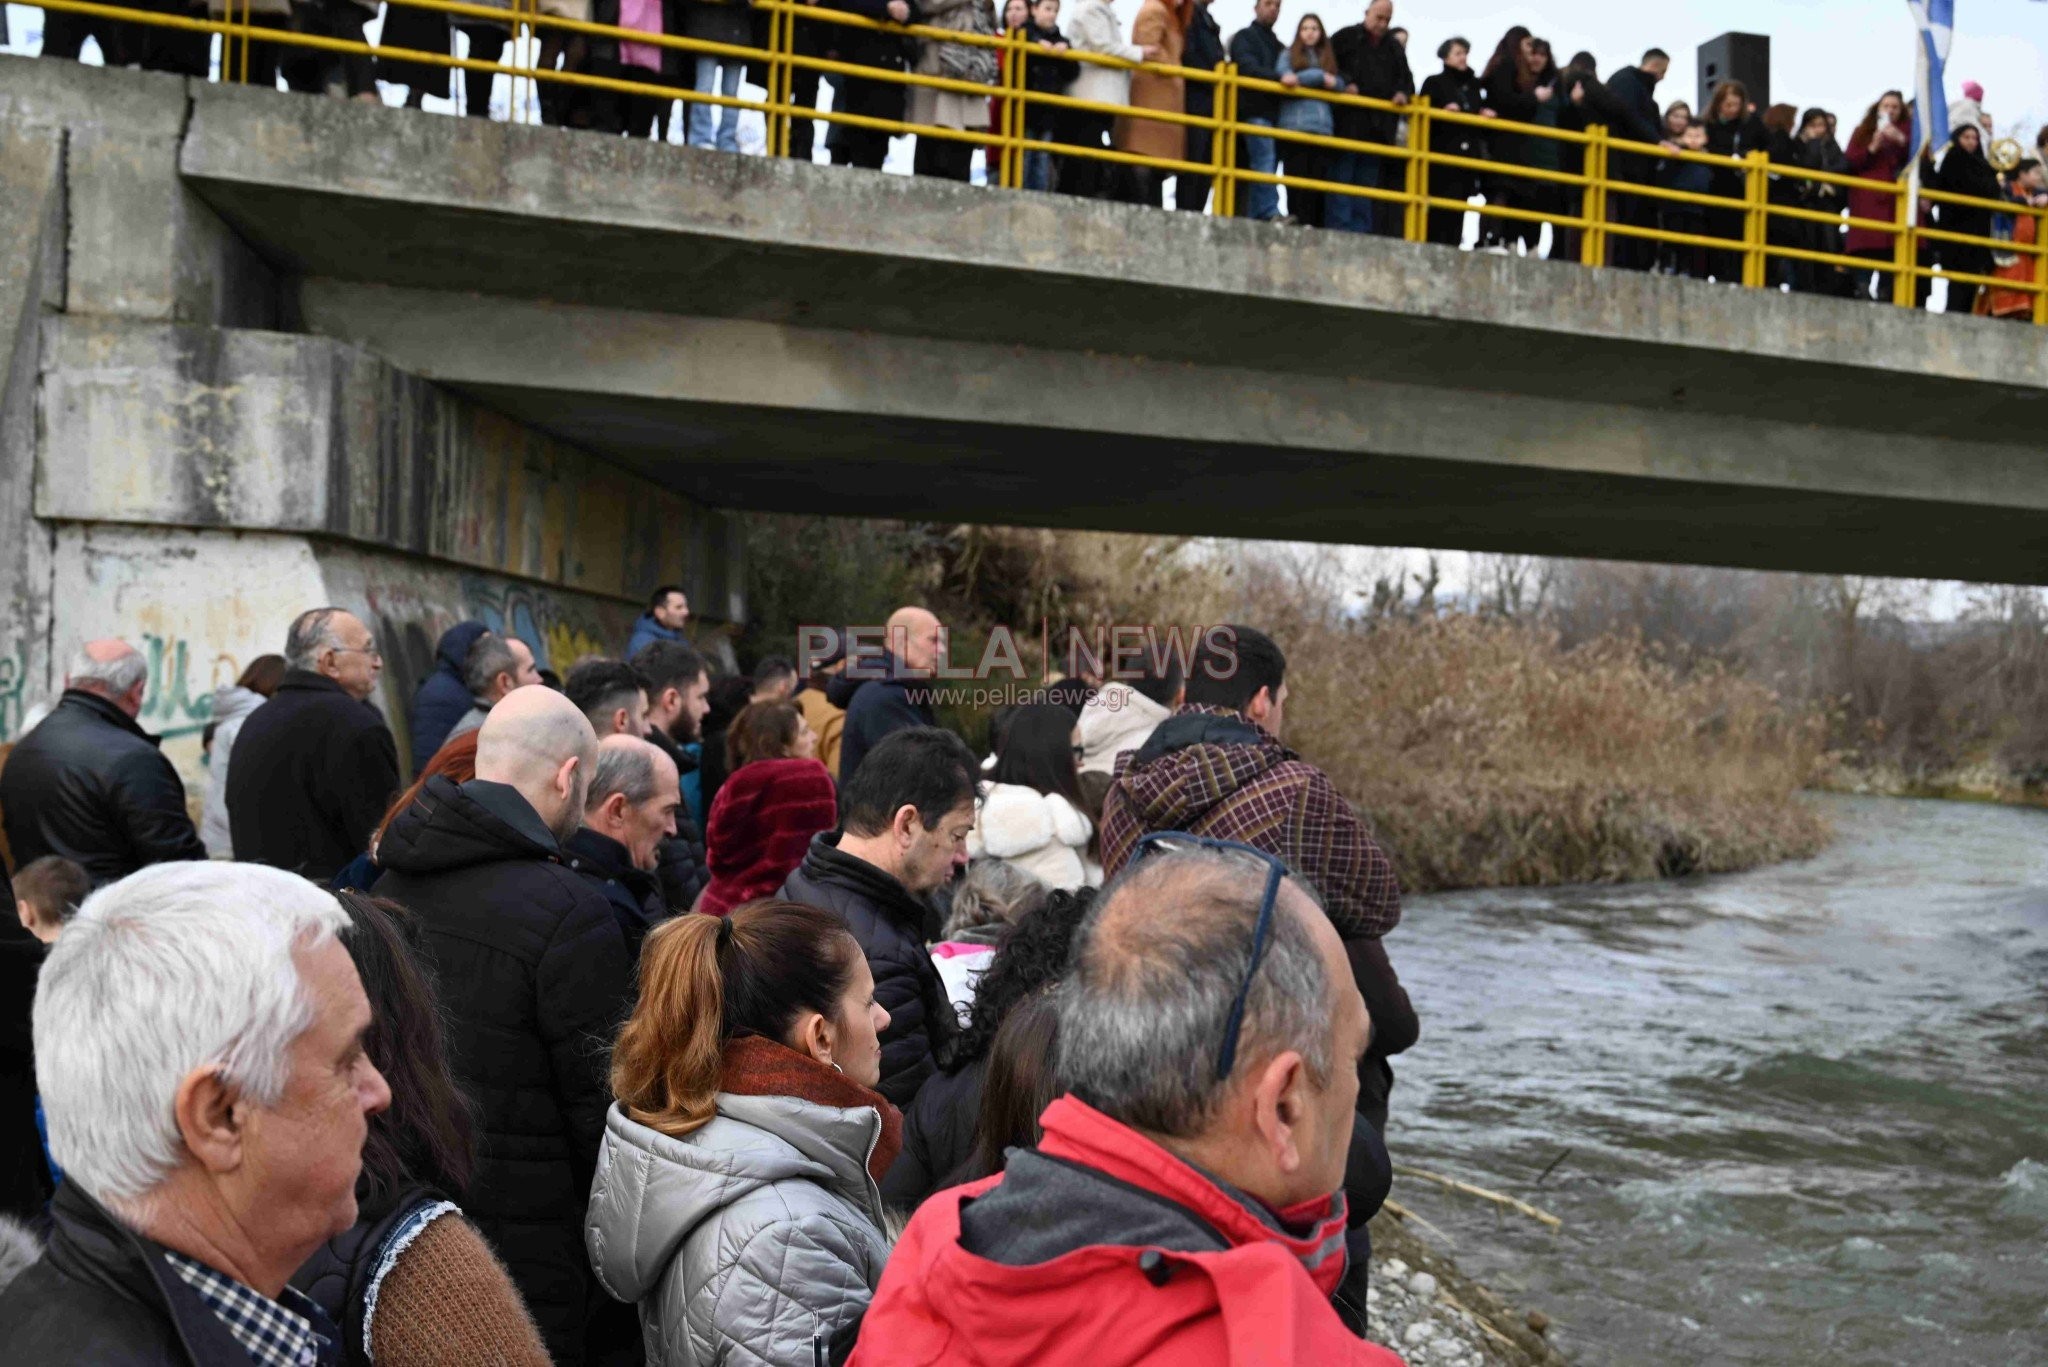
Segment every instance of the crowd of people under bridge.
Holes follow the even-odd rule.
[[[1431,151],[1539,171],[1581,173],[1584,145],[1521,131],[1522,124],[1571,131],[1602,125],[1617,139],[1736,158],[1760,149],[1778,166],[1848,175],[1882,184],[1867,191],[1783,174],[1770,177],[1772,205],[1898,223],[1903,200],[1889,189],[1913,169],[1915,110],[1899,91],[1885,91],[1846,132],[1835,111],[1777,103],[1760,109],[1739,80],[1719,83],[1703,109],[1656,101],[1670,59],[1657,48],[1604,77],[1590,52],[1561,63],[1547,41],[1518,25],[1479,63],[1468,40],[1452,37],[1436,50],[1440,68],[1418,83],[1392,0],[1370,0],[1355,22],[1336,27],[1307,12],[1282,29],[1282,0],[1257,0],[1253,21],[1226,39],[1206,0],[1144,0],[1127,34],[1106,0],[995,0],[817,0],[820,8],[971,34],[1019,33],[1033,46],[1023,72],[1028,89],[1131,110],[1123,115],[1025,101],[1023,187],[1202,211],[1211,207],[1212,176],[1075,155],[1073,148],[1105,148],[1172,161],[1212,164],[1213,130],[1142,117],[1146,110],[1212,116],[1213,86],[1157,67],[1210,70],[1227,58],[1242,75],[1278,82],[1285,91],[1241,90],[1239,121],[1379,146],[1405,142],[1402,114],[1285,92],[1347,93],[1498,119],[1494,129],[1446,121],[1432,126]],[[1611,179],[1730,199],[1728,209],[1613,192],[1610,221],[1729,241],[1727,249],[1610,234],[1607,265],[1738,283],[1742,278],[1744,172],[1666,156],[1614,152]],[[405,88],[408,105],[459,96],[468,114],[488,117],[496,71],[255,41],[249,46],[249,80],[378,101],[378,82]],[[737,153],[742,110],[668,97],[541,81],[536,95],[542,121],[630,136],[668,138]],[[766,64],[541,27],[537,65],[733,97],[766,81]],[[1995,127],[1973,82],[1949,112],[1949,142],[1922,150],[1920,183],[1947,193],[2048,207],[2048,126],[2008,169],[1987,160]],[[1872,269],[1773,256],[1766,284],[1795,291],[1892,301],[1896,237],[1882,229],[1771,215],[1770,245],[1872,260]],[[992,48],[800,20],[793,28],[796,54],[996,87],[1005,57]],[[972,133],[1002,126],[1002,99],[796,68],[791,97],[800,108],[817,108],[822,84],[832,86],[832,110]],[[768,47],[769,12],[710,0],[540,0],[542,13],[741,47]],[[106,59],[205,76],[213,66],[213,36],[55,10],[46,13],[43,55],[76,57],[90,37]],[[1994,246],[1997,239],[2033,243],[2039,220],[1986,207],[1921,203],[1921,226],[1995,241],[1973,245],[1921,239],[1917,265],[2029,282],[2034,258]],[[1242,181],[1234,212],[1255,219],[1394,237],[1404,229],[1399,205],[1338,192]],[[1401,188],[1406,168],[1401,158],[1244,133],[1235,152],[1238,167],[1347,186]],[[496,64],[513,36],[514,22],[392,4],[382,7],[381,50],[461,54]],[[1581,260],[1580,230],[1558,223],[1430,208],[1426,236],[1435,243]],[[1428,193],[1568,219],[1580,214],[1583,190],[1560,182],[1436,165],[1427,178]],[[359,41],[380,10],[375,0],[254,0],[256,26]],[[913,171],[965,182],[998,159],[964,139],[916,138]],[[2028,320],[2035,310],[2031,293],[1948,281],[1945,310]],[[821,139],[833,162],[880,169],[890,152],[889,131],[829,122]],[[139,9],[221,16],[230,0],[134,0]],[[799,118],[791,124],[788,155],[812,160],[818,144],[817,121]],[[1134,70],[1074,61],[1076,51],[1156,65]],[[1914,301],[1927,307],[1934,281],[1917,276]]]
[[[1243,625],[1049,677],[995,715],[986,756],[937,721],[941,622],[914,605],[809,657],[720,671],[692,641],[686,593],[661,586],[616,655],[580,658],[557,678],[535,643],[469,621],[446,628],[398,739],[379,707],[383,644],[358,614],[308,609],[212,700],[203,790],[192,794],[139,721],[151,669],[124,640],[88,641],[69,662],[63,690],[0,759],[0,811],[19,922],[0,942],[0,1357],[39,1364],[865,1364],[1399,1363],[1372,1339],[1368,1222],[1389,1193],[1390,1060],[1418,1040],[1417,1018],[1383,945],[1402,913],[1391,862],[1326,774],[1285,747],[1288,665],[1280,644]]]

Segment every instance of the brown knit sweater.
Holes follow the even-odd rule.
[[[462,1217],[449,1215],[432,1221],[403,1252],[382,1283],[371,1328],[372,1357],[379,1367],[437,1367],[455,1363],[508,1367],[549,1367],[551,1361],[516,1287],[479,1232]]]

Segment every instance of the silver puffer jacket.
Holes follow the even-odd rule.
[[[715,1118],[688,1136],[673,1139],[627,1118],[615,1103],[608,1114],[585,1225],[586,1242],[598,1279],[615,1298],[638,1304],[649,1367],[809,1367],[825,1360],[834,1335],[864,1313],[890,1252],[881,1197],[865,1166],[882,1132],[881,1116],[871,1107],[836,1108],[786,1096],[719,1094]]]

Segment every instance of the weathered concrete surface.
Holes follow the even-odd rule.
[[[1928,438],[1726,415],[1704,424],[1691,414],[1570,399],[1465,391],[1449,415],[1441,387],[883,334],[868,334],[311,280],[300,291],[306,321],[583,446],[604,451],[699,498],[747,508],[899,514],[907,485],[920,515],[1014,520],[1175,531],[1400,542],[1451,532],[1461,546],[1574,553],[1595,515],[1602,554],[1937,575],[2003,558],[2017,578],[2043,567],[2040,520],[2048,495],[2037,446],[1948,439],[1931,469]],[[1585,510],[1577,519],[1556,513],[1569,499]],[[1824,525],[1824,544],[1798,533]]]
[[[36,444],[35,400],[42,319],[61,305],[64,288],[63,131],[26,125],[15,119],[0,116],[0,738],[11,734],[21,715],[29,679],[47,674],[50,601],[35,588],[49,581],[50,535],[31,518]]]
[[[682,498],[387,364],[359,348],[325,338],[240,329],[185,327],[66,315],[43,324],[43,449],[35,513],[47,520],[279,531],[318,535],[532,579],[586,593],[633,600],[653,583],[685,580],[705,522],[716,519]]]
[[[61,685],[63,662],[84,639],[121,634],[145,652],[151,671],[142,722],[161,731],[195,794],[202,774],[198,742],[213,691],[256,655],[279,650],[290,618],[312,604],[340,603],[374,623],[387,659],[379,700],[404,743],[404,708],[444,627],[471,616],[524,637],[544,663],[564,669],[583,653],[618,650],[651,582],[685,582],[707,622],[739,619],[744,610],[741,568],[727,518],[339,340],[276,331],[294,294],[239,234],[194,195],[177,170],[191,99],[182,79],[0,57],[0,611],[0,740],[13,739]]]
[[[65,131],[70,259],[63,311],[177,322],[275,326],[280,305],[276,279],[248,245],[182,183],[175,164],[190,110],[187,80],[160,74],[0,55],[0,118]]]
[[[204,765],[200,742],[215,686],[231,682],[256,655],[280,651],[289,619],[309,605],[334,604],[355,612],[371,625],[386,656],[378,703],[407,753],[406,704],[433,662],[433,646],[441,631],[458,620],[475,619],[528,640],[543,665],[562,670],[583,654],[620,648],[638,605],[300,535],[69,522],[56,524],[49,596],[59,603],[57,641],[60,662],[85,639],[121,635],[143,652],[151,670],[140,722],[165,738],[165,750],[194,794],[202,790]],[[0,739],[15,737],[18,713]],[[37,688],[29,701],[47,701],[49,694]]]
[[[470,121],[207,87],[197,91],[181,162],[188,183],[293,279],[302,318],[678,489],[725,505],[1007,520],[1995,579],[2048,579],[2048,333],[2008,325],[1269,227]]]

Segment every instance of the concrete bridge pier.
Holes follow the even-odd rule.
[[[0,84],[0,676],[0,741],[15,740],[32,709],[56,697],[68,657],[84,639],[121,634],[144,651],[152,667],[142,724],[159,733],[196,794],[211,693],[257,655],[280,650],[290,616],[310,605],[339,603],[372,623],[387,658],[380,703],[406,748],[404,709],[444,627],[471,616],[520,634],[557,671],[589,652],[616,652],[652,583],[683,582],[706,622],[736,621],[744,612],[736,541],[727,517],[395,366],[349,342],[290,331],[297,292],[184,185],[176,152],[190,114],[190,89],[176,77],[8,60]]]

